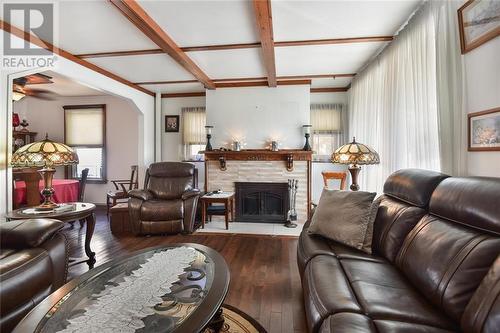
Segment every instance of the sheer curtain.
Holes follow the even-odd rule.
[[[202,146],[206,143],[205,127],[206,123],[206,115],[204,107],[189,107],[185,108],[182,108],[182,124],[183,134],[184,156],[184,160],[193,160],[197,159],[198,151],[202,150]]]
[[[349,100],[349,124],[350,136],[355,136],[358,141],[373,147],[380,155],[381,161],[380,165],[366,166],[361,174],[360,182],[362,189],[381,192],[386,178],[394,171],[404,168],[418,168],[448,171],[448,166],[453,165],[456,158],[452,151],[457,148],[452,146],[457,125],[452,123],[454,117],[462,117],[460,98],[461,94],[458,84],[443,84],[444,77],[453,75],[449,72],[461,70],[459,63],[442,63],[454,52],[459,52],[459,48],[451,49],[456,39],[455,33],[442,27],[453,26],[456,13],[447,1],[429,1],[422,6],[390,45],[366,68],[353,80]]]
[[[339,103],[334,104],[311,104],[310,109],[310,116],[312,128],[312,144],[315,155],[315,159],[320,160],[328,160],[335,149],[347,142],[347,117],[345,105]]]

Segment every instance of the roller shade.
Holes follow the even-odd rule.
[[[65,109],[65,135],[66,145],[75,146],[103,145],[104,143],[103,131],[104,121],[104,110],[101,108],[84,108],[80,109]]]
[[[192,107],[190,108],[182,108],[182,114],[183,122],[182,126],[183,130],[183,142],[185,145],[200,144],[204,144],[206,141],[205,129],[206,121],[206,115],[204,107]]]

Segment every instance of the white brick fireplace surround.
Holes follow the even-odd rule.
[[[304,223],[307,219],[311,195],[311,156],[310,152],[292,150],[288,151],[280,151],[279,153],[262,150],[244,151],[238,152],[215,152],[206,153],[205,171],[206,183],[206,190],[209,191],[220,189],[224,191],[235,191],[235,182],[256,182],[287,183],[288,179],[298,179],[298,189],[296,199],[296,208],[298,216],[298,223]],[[287,170],[287,157],[291,155],[293,158],[293,170]],[[222,155],[225,160],[225,170],[221,170],[221,165],[219,159]]]

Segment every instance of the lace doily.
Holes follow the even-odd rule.
[[[88,296],[94,300],[81,315],[68,319],[69,325],[59,332],[69,333],[80,332],[132,332],[145,326],[141,318],[154,314],[154,305],[162,302],[161,296],[169,292],[172,285],[184,271],[197,257],[196,250],[186,247],[179,247],[156,253],[137,269],[133,271],[131,275],[124,277],[124,281],[117,284],[107,285],[101,292]]]

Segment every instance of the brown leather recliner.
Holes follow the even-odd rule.
[[[310,332],[332,333],[357,332],[431,332],[440,333],[449,332],[500,333],[500,178],[460,177],[451,177],[435,172],[414,169],[399,171],[390,176],[385,183],[383,196],[375,221],[371,255],[309,233],[307,223],[299,239],[298,252],[298,265],[302,278],[306,315]]]
[[[194,165],[190,163],[176,162],[161,162],[151,164],[147,170],[144,185],[146,189],[140,190],[133,190],[129,192],[130,199],[129,204],[129,210],[130,220],[133,230],[136,235],[154,234],[164,234],[191,233],[194,229],[197,203],[199,198],[199,191],[196,187],[196,177]]]
[[[64,223],[56,220],[44,219],[29,219],[0,223],[0,332],[10,332],[15,326],[28,312],[45,298],[60,287],[66,282],[68,267],[68,248],[66,237],[58,231],[63,228]]]

